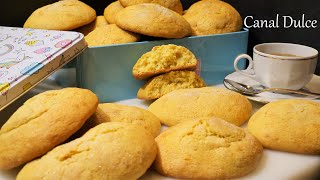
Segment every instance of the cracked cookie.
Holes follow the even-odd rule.
[[[2,127],[0,131],[0,169],[8,169],[16,167],[25,163],[44,154],[56,146],[63,142],[79,129],[91,115],[95,112],[98,105],[98,99],[96,95],[89,90],[76,88],[66,88],[64,89],[47,91],[37,95],[26,101],[9,119]]]
[[[109,122],[107,123],[103,123],[91,129],[81,137],[75,140],[57,147],[39,159],[33,161],[25,165],[18,175],[16,180],[31,179],[98,179],[111,180],[118,179],[129,180],[137,179],[143,175],[151,165],[155,158],[157,151],[154,137],[142,127],[134,124],[121,122]]]
[[[197,64],[197,60],[194,54],[190,50],[185,47],[172,44],[165,45],[161,45],[153,47],[152,50],[142,55],[138,60],[134,66],[132,70],[132,75],[133,73],[134,78],[142,80],[147,79],[156,75],[168,72],[175,70],[191,70],[196,69]]]
[[[292,99],[288,100],[281,100],[269,103],[258,110],[250,119],[248,123],[248,130],[262,143],[264,147],[276,150],[283,151],[306,154],[320,154],[320,103],[308,100],[296,99]]]
[[[244,96],[239,93],[225,89],[221,88],[209,87],[202,87],[204,88],[181,89],[173,91],[161,97],[155,101],[149,106],[149,110],[160,119],[161,123],[168,126],[172,126],[184,121],[205,118],[218,117],[238,126],[239,126],[246,122],[249,118],[252,112],[252,106],[248,99]]]
[[[259,163],[263,153],[262,145],[249,133],[243,129],[225,121],[217,118],[194,120],[181,123],[168,129],[162,133],[155,139],[158,147],[158,153],[155,162],[155,167],[158,172],[166,176],[185,179],[224,179],[237,178],[246,175],[255,169]]]
[[[156,99],[172,91],[179,89],[196,88],[205,87],[206,85],[205,83],[195,72],[191,71],[171,71],[171,72],[160,75],[155,77],[150,80],[142,87],[138,90],[137,96],[139,99],[150,100]]]

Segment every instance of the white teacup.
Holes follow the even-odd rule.
[[[234,61],[234,67],[236,71],[243,75],[251,78],[261,83],[263,86],[273,88],[283,88],[295,90],[301,89],[305,85],[311,80],[316,68],[318,56],[318,51],[315,49],[307,46],[295,44],[287,43],[263,43],[255,46],[253,50],[253,60],[248,54],[242,54],[236,57]],[[247,70],[252,69],[253,73],[251,74],[240,70],[237,66],[238,62],[243,58],[248,59],[249,63]]]

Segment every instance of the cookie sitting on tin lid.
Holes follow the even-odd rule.
[[[178,14],[182,14],[183,9],[182,4],[180,0],[147,0],[119,0],[120,3],[125,7],[139,4],[146,3],[155,3],[165,7],[174,11],[178,13]]]
[[[140,4],[127,7],[117,13],[115,20],[117,25],[123,29],[141,34],[155,37],[170,38],[182,38],[191,35],[191,28],[188,22],[179,14],[169,9],[158,4],[152,3],[143,3],[145,4]]]
[[[173,70],[191,70],[195,69],[197,65],[197,61],[195,55],[188,49],[182,46],[171,44],[166,45],[162,45],[153,47],[152,50],[142,55],[134,66],[132,71],[134,78],[142,80],[152,77],[156,75],[172,71]]]
[[[231,32],[235,32],[241,30],[242,26],[242,19],[238,11],[229,4],[225,2],[218,0],[203,0],[193,4],[186,12],[183,16],[190,24],[192,29],[192,36],[203,35],[218,34]]]
[[[96,18],[96,13],[94,9],[82,2],[77,0],[63,0],[42,7],[34,11],[29,17],[26,21],[23,27],[26,28],[44,29],[55,30],[72,30],[80,27],[90,23]]]
[[[118,27],[118,26],[114,24],[110,24],[104,26],[98,27],[91,32],[86,36],[85,35],[85,39],[88,44],[88,46],[98,46],[114,44],[120,44],[134,42],[138,41],[140,39],[140,35],[124,30]]]
[[[85,35],[89,34],[91,32],[98,27],[107,25],[108,23],[105,18],[104,16],[100,15],[101,16],[97,16],[95,20],[89,24],[88,24],[77,29],[75,31],[83,33]]]
[[[144,86],[140,88],[137,94],[138,99],[151,100],[156,99],[172,91],[179,89],[196,88],[205,87],[206,85],[205,83],[195,72],[191,71],[171,71],[171,72],[160,75],[153,78],[147,82]]]
[[[107,6],[104,10],[104,17],[106,18],[107,22],[111,24],[115,24],[115,17],[117,13],[123,9],[124,9],[124,8],[119,1],[116,1],[112,3]]]

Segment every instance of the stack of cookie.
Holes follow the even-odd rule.
[[[208,0],[196,2],[188,9],[183,12],[183,9],[180,0],[169,0],[165,1],[159,0],[120,0],[112,3],[105,9],[104,14],[109,23],[114,23],[126,30],[137,33],[154,37],[173,38],[180,38],[191,35],[194,36],[225,33],[239,31],[242,27],[242,20],[241,16],[236,9],[226,2],[214,0]]]
[[[182,10],[182,5],[180,0],[161,1],[153,1],[149,0],[141,1],[134,1],[122,0],[120,1],[115,1],[105,8],[104,13],[105,18],[110,25],[103,28],[98,27],[86,36],[86,40],[90,46],[94,46],[126,43],[139,41],[142,35],[165,38],[181,38],[191,34],[191,29],[189,23],[181,16]]]
[[[258,166],[263,155],[263,147],[283,151],[305,154],[320,155],[320,103],[308,100],[295,99],[275,101],[264,106],[251,116],[252,112],[252,105],[246,97],[236,92],[222,88],[210,87],[203,88],[181,89],[169,93],[156,100],[147,109],[112,103],[98,104],[98,97],[89,90],[74,88],[48,91],[37,95],[25,102],[0,129],[0,169],[10,169],[24,165],[18,174],[17,180],[32,179],[137,179],[144,175],[153,163],[156,171],[164,176],[187,179],[223,179],[238,178],[253,172]],[[67,139],[77,131],[81,135],[76,139]],[[238,127],[248,120],[248,130]],[[160,133],[161,123],[170,127]]]
[[[252,115],[252,106],[246,97],[236,92],[221,88],[209,87],[204,88],[186,89],[182,89],[171,92],[163,96],[155,101],[149,106],[149,110],[160,119],[161,123],[171,127],[157,136],[156,141],[158,148],[158,153],[154,163],[157,171],[163,175],[177,178],[188,179],[224,179],[237,178],[245,175],[254,170],[258,165],[263,153],[263,147],[275,150],[295,153],[320,155],[320,103],[308,100],[296,99],[281,100],[270,103],[264,106]],[[248,120],[248,126],[247,130],[238,126],[242,125]]]
[[[174,90],[180,89],[191,88],[197,88],[206,86],[204,82],[193,70],[195,70],[197,66],[197,61],[193,53],[185,47],[172,44],[157,46],[153,47],[151,51],[144,54],[140,57],[134,66],[132,72],[134,78],[141,80],[148,80],[144,86],[139,89],[137,96],[139,99],[150,100],[156,99]]]
[[[113,2],[105,8],[103,16],[96,16],[95,10],[81,1],[75,0],[63,0],[40,8],[33,12],[24,24],[24,28],[34,28],[58,30],[74,30],[83,33],[89,46],[95,46],[136,42],[140,40],[142,34],[149,37],[168,38],[181,38],[192,35],[193,36],[232,32],[241,30],[242,24],[242,20],[240,14],[230,5],[222,1],[210,0],[200,1],[194,4],[182,15],[183,9],[180,0],[121,0]]]
[[[239,126],[246,122],[249,118],[252,112],[252,106],[246,97],[238,93],[226,89],[210,87],[203,88],[183,89],[176,90],[169,93],[156,100],[149,106],[149,110],[160,119],[161,123],[171,127],[156,137],[156,141],[158,148],[158,153],[154,163],[156,171],[163,175],[180,179],[224,179],[237,178],[245,175],[253,171],[258,165],[263,153],[263,148],[260,142],[253,136]]]
[[[160,122],[158,118],[150,112],[141,108],[110,103],[98,105],[98,99],[96,95],[89,90],[76,88],[67,88],[59,90],[53,90],[42,93],[35,96],[30,99],[13,114],[0,130],[0,170],[9,169],[24,165],[16,178],[17,180],[31,179],[137,179],[143,175],[152,164],[157,154],[157,147],[154,139],[160,132]],[[83,134],[76,139],[67,139],[72,135],[79,133],[79,128]]]

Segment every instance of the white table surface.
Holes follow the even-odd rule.
[[[256,170],[248,175],[239,179],[250,180],[286,180],[284,179],[293,180],[313,180],[320,179],[320,156],[303,155],[269,150],[265,148],[260,164]],[[19,107],[29,98],[41,92],[53,89],[59,89],[65,86],[75,86],[75,71],[62,69],[57,72],[28,92],[16,101],[0,112],[0,128],[15,110]],[[13,180],[21,167],[6,171],[0,171],[0,180]],[[140,179],[145,180],[158,180],[171,179],[173,178],[164,177],[158,174],[154,170],[150,170]],[[118,102],[118,103],[137,106],[143,108],[147,108],[149,104],[144,101],[136,99],[131,99]],[[262,104],[251,101],[255,111],[264,105]],[[63,79],[57,82],[55,79]],[[63,86],[59,85],[63,83]]]

